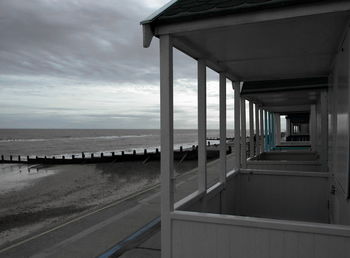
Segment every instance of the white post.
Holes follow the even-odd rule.
[[[290,136],[291,134],[291,124],[290,119],[286,119],[286,137]]]
[[[264,141],[266,141],[266,149],[265,147],[264,145],[264,150],[267,151],[269,151],[268,148],[269,138],[268,140],[269,136],[269,114],[267,110],[264,110],[265,122],[264,120],[265,124],[265,135],[266,137]]]
[[[245,99],[243,98],[241,98],[241,152],[242,164],[242,168],[246,168],[246,161],[247,157],[246,144],[246,110]]]
[[[279,113],[275,113],[275,125],[276,131],[275,129],[276,134],[275,141],[276,145],[280,145],[281,139],[281,122],[280,115]]]
[[[256,155],[257,157],[260,153],[260,132],[259,127],[260,123],[259,116],[259,109],[257,104],[255,104],[255,118],[256,134]]]
[[[310,108],[310,139],[311,143],[312,151],[316,151],[317,147],[316,149],[317,143],[316,145],[317,139],[317,133],[316,129],[317,127],[316,110],[316,106],[314,103]]]
[[[260,140],[261,147],[261,151],[259,152],[263,153],[264,151],[264,132],[265,134],[264,125],[264,115],[263,117],[264,111],[262,107],[260,107],[260,125],[261,139],[260,137],[261,141]]]
[[[250,149],[250,157],[253,157],[254,155],[254,117],[253,106],[253,102],[249,101],[249,126],[250,134],[249,132]]]
[[[198,174],[198,190],[200,193],[206,191],[207,183],[207,173],[206,142],[206,65],[205,60],[198,60]]]
[[[235,122],[234,132],[235,138],[234,138],[235,158],[235,163],[234,168],[239,170],[240,166],[240,158],[241,160],[240,153],[240,104],[241,106],[240,99],[240,82],[233,82],[234,94],[234,124]]]
[[[170,35],[162,35],[160,38],[160,96],[161,112],[160,116],[161,120],[161,219],[162,223],[161,232],[161,249],[162,257],[171,257],[171,223],[170,214],[174,208],[174,194],[173,149],[173,58],[172,41]]]
[[[328,171],[328,109],[327,92],[322,90],[321,95],[321,135],[322,143],[321,156],[321,160],[323,167],[323,171]]]
[[[220,177],[220,182],[223,183],[226,181],[226,78],[224,74],[220,72],[220,86],[219,84],[220,90],[220,104],[219,102],[220,108],[219,106],[220,112],[220,172],[219,179]]]

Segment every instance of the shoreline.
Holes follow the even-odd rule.
[[[0,210],[0,246],[5,246],[10,243],[31,235],[35,232],[39,232],[45,228],[49,228],[92,210],[97,209],[133,194],[148,188],[159,183],[159,176],[160,172],[159,161],[152,161],[145,163],[138,161],[130,162],[106,163],[90,164],[68,165],[50,165],[40,168],[50,171],[54,171],[54,173],[35,179],[31,185],[5,193],[0,193],[0,207],[7,207]],[[181,174],[193,169],[197,166],[197,161],[189,161],[177,162],[175,168],[177,174]]]

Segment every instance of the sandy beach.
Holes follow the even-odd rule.
[[[134,193],[159,183],[160,166],[159,161],[153,161],[145,164],[141,162],[126,162],[76,165],[34,166],[7,164],[0,167],[0,178],[4,178],[0,187],[0,247],[9,243],[60,224],[74,217],[106,205]],[[175,165],[176,173],[182,173],[197,167],[197,161],[184,161]]]

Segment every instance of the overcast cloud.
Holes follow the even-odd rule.
[[[159,128],[159,83],[158,40],[153,40],[151,47],[147,49],[142,48],[142,34],[139,22],[168,1],[166,0],[44,0],[0,0],[0,128]],[[196,128],[197,123],[196,108],[197,103],[196,92],[196,65],[194,61],[175,50],[175,70],[174,74],[175,84],[175,127],[180,128]],[[208,128],[216,128],[218,124],[218,92],[217,75],[209,70],[208,95]],[[228,112],[229,126],[231,128],[233,113]],[[233,91],[228,88],[228,95]],[[228,108],[233,107],[230,101]]]

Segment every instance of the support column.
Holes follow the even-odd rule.
[[[254,155],[254,117],[253,106],[253,102],[249,101],[249,127],[250,133],[249,133],[250,151],[250,157],[253,157]]]
[[[226,181],[226,78],[224,74],[220,72],[220,104],[220,108],[219,106],[220,112],[220,172],[219,179],[222,184]]]
[[[260,153],[261,149],[260,142],[261,142],[260,135],[260,127],[259,129],[260,125],[259,114],[259,109],[257,104],[255,104],[255,119],[256,135],[256,155],[258,156]]]
[[[275,120],[276,136],[275,141],[276,145],[280,145],[281,139],[281,122],[280,115],[281,114],[277,113],[275,115]]]
[[[321,95],[321,135],[322,143],[321,156],[320,156],[323,168],[323,171],[328,171],[328,109],[327,92],[322,90]]]
[[[234,94],[234,124],[235,122],[234,133],[235,137],[234,138],[235,157],[235,161],[234,168],[239,170],[240,166],[240,161],[241,157],[240,156],[240,104],[241,106],[240,99],[240,82],[233,82]]]
[[[161,235],[162,239],[161,246],[162,257],[171,257],[171,227],[170,212],[172,212],[174,208],[174,191],[173,152],[174,154],[173,147],[173,53],[171,37],[168,35],[162,35],[160,38],[160,96],[161,112],[160,116],[161,120],[161,196],[161,222],[162,220]]]
[[[207,172],[206,141],[206,65],[205,60],[198,60],[198,189],[199,193],[206,191],[207,185]]]
[[[286,137],[290,136],[291,134],[291,124],[290,119],[287,118],[286,121]]]
[[[276,130],[275,123],[276,115],[273,111],[271,114],[270,112],[270,118],[271,116],[270,123],[270,150],[274,147],[275,147]]]
[[[264,136],[265,132],[264,127],[264,111],[262,107],[260,107],[260,127],[261,135],[260,140],[261,138],[260,143],[261,143],[260,146],[261,153],[265,151],[265,143]]]
[[[265,136],[266,136],[264,140],[265,142],[264,150],[267,151],[269,151],[268,147],[269,143],[269,133],[268,126],[269,118],[267,110],[264,110],[265,124],[265,129],[264,127]]]
[[[310,108],[310,139],[311,143],[312,151],[317,151],[317,143],[316,145],[317,139],[317,127],[316,110],[316,106],[314,103]]]
[[[242,168],[246,168],[247,151],[246,136],[246,110],[245,99],[243,98],[241,98],[241,148]]]

